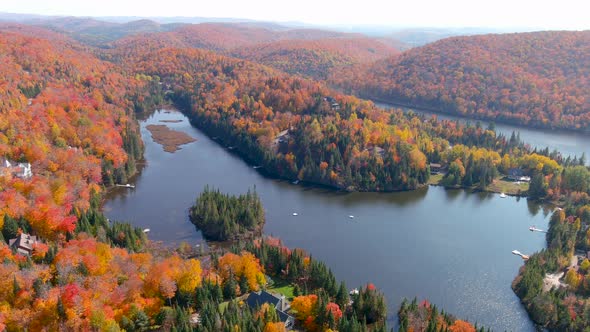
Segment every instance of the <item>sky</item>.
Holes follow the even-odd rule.
[[[278,22],[298,22],[321,25],[355,26],[359,25],[425,27],[480,27],[497,28],[530,27],[542,29],[552,29],[585,30],[590,28],[590,0],[402,0],[246,0],[51,0],[0,0],[0,12],[69,16],[126,16],[159,17],[181,16],[188,17],[223,17],[242,18]]]

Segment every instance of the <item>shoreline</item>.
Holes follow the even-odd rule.
[[[563,128],[559,127],[547,127],[535,125],[529,125],[517,122],[498,119],[494,119],[487,117],[479,117],[475,114],[471,117],[458,113],[445,111],[440,108],[403,102],[396,100],[389,100],[376,97],[370,97],[366,96],[361,98],[377,103],[386,104],[396,107],[401,107],[414,109],[420,111],[431,112],[435,115],[452,116],[467,121],[485,121],[489,123],[508,125],[530,130],[545,131],[550,131],[554,133],[566,134],[570,134],[572,133],[584,135],[590,138],[590,129]]]
[[[239,155],[242,162],[245,162],[249,168],[257,164],[250,161],[238,148],[230,150],[226,149],[224,143],[217,139],[213,139],[209,133],[198,126],[194,125],[193,121],[186,111],[183,111],[177,108],[172,108],[171,111],[176,111],[181,113],[185,116],[192,127],[200,131],[209,139],[216,142],[225,152],[235,153]],[[414,191],[426,188],[430,186],[442,187],[446,189],[459,189],[468,191],[470,193],[484,192],[491,193],[499,193],[499,191],[489,190],[479,190],[473,187],[464,187],[460,186],[454,187],[449,187],[441,185],[437,183],[425,183],[418,188],[409,190],[383,191],[356,191],[359,192],[389,193],[410,191]],[[233,244],[241,240],[217,241],[213,241],[204,239],[205,248],[216,250],[220,250],[229,247]],[[320,188],[329,190],[334,193],[351,193],[355,191],[349,191],[331,186],[304,181],[299,182],[303,187]],[[263,168],[256,168],[262,176],[281,181],[287,181],[291,183],[292,179],[283,178],[274,176]],[[123,195],[127,195],[127,190],[122,189],[120,190],[108,190],[104,196],[103,202],[106,201],[111,193],[115,193]],[[161,241],[151,240],[148,235],[148,242],[157,242],[167,248],[174,250],[173,244]],[[138,177],[142,175],[143,167],[138,169],[135,175],[130,179],[130,183],[135,183]],[[511,196],[528,197],[524,192],[518,195],[507,192],[505,193]],[[143,165],[147,164],[145,156],[138,162]],[[540,201],[538,202],[551,204],[552,203]],[[156,111],[164,111],[164,109],[160,109]],[[433,176],[437,175],[431,175],[431,181]],[[264,237],[264,232],[261,233]]]

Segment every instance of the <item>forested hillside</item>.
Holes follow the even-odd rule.
[[[91,191],[98,191],[100,182],[112,183],[126,180],[127,175],[134,173],[135,159],[141,157],[142,147],[133,113],[134,108],[141,109],[149,100],[147,92],[150,84],[149,79],[140,79],[125,77],[113,65],[99,61],[91,55],[73,50],[63,42],[42,40],[10,33],[1,33],[0,38],[0,51],[3,55],[0,87],[2,116],[0,122],[0,157],[15,161],[29,162],[32,166],[33,176],[29,181],[7,177],[1,177],[2,198],[0,205],[1,214],[17,218],[26,217],[34,231],[43,237],[54,238],[61,232],[66,233],[74,229],[76,218],[71,216],[75,209],[87,209]]]
[[[588,131],[590,124],[590,31],[572,32],[563,31],[472,36],[468,37],[453,37],[404,52],[401,56],[378,61],[372,65],[354,68],[346,73],[339,73],[332,76],[332,82],[348,93],[354,93],[363,97],[394,101],[474,118],[487,119],[535,127],[570,129]]]
[[[529,177],[539,171],[548,174],[557,168],[561,162],[576,164],[580,161],[563,160],[557,155],[545,151],[534,153],[515,137],[510,138],[499,136],[491,129],[464,125],[454,122],[425,119],[411,113],[405,114],[400,111],[379,109],[372,103],[338,93],[317,82],[288,75],[254,63],[227,57],[203,50],[166,48],[142,54],[141,49],[125,51],[126,57],[116,56],[130,72],[150,76],[158,75],[168,90],[167,95],[191,117],[193,123],[253,163],[264,167],[269,174],[293,180],[301,180],[353,191],[385,191],[415,189],[426,184],[430,176],[429,163],[441,163],[450,167],[441,184],[486,189],[496,179],[500,172],[506,174],[512,168],[521,168]]]
[[[246,59],[278,69],[288,73],[300,75],[320,80],[324,80],[332,73],[337,76],[340,68],[347,66],[371,62],[399,53],[396,49],[370,38],[356,37],[358,38],[337,38],[310,40],[287,40],[241,48],[232,51],[231,55]]]
[[[153,50],[166,47],[181,48],[196,48],[215,51],[225,55],[245,59],[275,68],[290,74],[298,75],[323,81],[332,73],[336,73],[343,67],[364,63],[369,63],[399,53],[396,41],[387,39],[379,40],[360,35],[309,29],[288,29],[274,30],[239,24],[200,24],[183,26],[169,32],[146,34],[138,34],[122,38],[109,45],[115,53],[120,53],[122,48],[131,52],[138,50]]]
[[[214,253],[200,259],[187,259],[184,251],[157,247],[148,241],[144,232],[127,224],[106,219],[100,210],[103,193],[116,183],[124,183],[135,171],[135,161],[143,156],[143,147],[134,113],[150,110],[162,101],[161,85],[158,77],[125,71],[120,66],[100,60],[82,46],[60,34],[46,33],[50,40],[31,37],[39,29],[11,25],[7,30],[22,30],[26,35],[5,31],[0,33],[0,97],[0,330],[15,331],[119,330],[138,331],[147,329],[213,331],[239,328],[244,331],[283,331],[284,326],[268,308],[251,308],[236,305],[235,298],[266,286],[265,268],[253,252],[259,253],[261,249],[249,248],[250,252],[237,248],[231,253]],[[300,290],[302,305],[309,299],[317,299],[314,309],[305,319],[313,322],[312,329],[338,328],[343,331],[368,331],[359,321],[368,321],[364,312],[372,307],[355,308],[342,301],[335,303],[339,291],[334,276],[325,265],[298,251],[296,255],[281,247],[284,262],[293,261],[289,274],[271,274],[297,284],[299,278],[313,281]],[[372,330],[385,331],[384,319],[385,309],[382,305],[376,320],[372,319]],[[383,296],[374,290],[370,297],[383,304]],[[228,307],[222,311],[221,302]]]
[[[147,112],[163,102],[175,103],[190,119],[193,124],[272,176],[353,191],[387,191],[416,189],[430,183],[433,163],[445,168],[444,175],[437,174],[442,185],[486,190],[503,174],[516,169],[532,179],[528,191],[516,193],[561,204],[564,209],[555,212],[548,235],[549,249],[530,258],[513,285],[535,321],[551,328],[576,330],[588,325],[590,262],[581,259],[580,267],[566,276],[567,289],[542,290],[544,274],[566,269],[574,251],[590,251],[590,174],[582,159],[563,159],[557,152],[533,151],[516,136],[500,136],[492,128],[422,117],[410,112],[380,109],[371,102],[329,88],[326,83],[309,79],[328,77],[346,91],[433,108],[437,105],[461,114],[543,127],[587,129],[590,119],[588,113],[589,34],[555,32],[451,38],[380,61],[392,49],[360,36],[315,30],[274,30],[238,25],[209,24],[183,27],[174,31],[129,36],[98,48],[70,39],[66,34],[15,24],[5,24],[0,29],[0,330],[123,330],[283,331],[274,310],[241,306],[237,297],[265,288],[274,280],[291,286],[297,327],[309,331],[385,331],[386,310],[382,294],[369,283],[351,296],[326,266],[303,251],[286,249],[277,239],[262,239],[235,244],[228,250],[204,254],[182,250],[155,248],[141,229],[105,218],[100,211],[103,194],[116,183],[126,183],[144,153],[135,113]],[[214,232],[223,240],[238,232],[257,230],[263,222],[263,209],[254,193],[238,199],[207,191],[197,202],[192,218],[200,223],[222,227]],[[460,320],[438,315],[435,307],[411,305],[403,307],[400,323],[408,330],[428,320],[433,328],[475,328]],[[38,239],[27,252],[10,247],[11,240],[33,235]],[[229,57],[230,53],[250,60]]]

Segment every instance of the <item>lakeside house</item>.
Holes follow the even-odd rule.
[[[33,251],[34,245],[41,242],[37,237],[25,233],[21,233],[15,238],[9,240],[9,246],[13,249],[18,253],[22,255],[29,256]]]
[[[272,143],[272,147],[278,152],[281,148],[285,148],[289,142],[290,136],[289,132],[290,130],[291,129],[287,129],[282,131],[273,139]]]
[[[445,170],[446,172],[446,167],[439,163],[430,163],[429,165],[431,174],[444,174]]]
[[[526,182],[530,182],[531,178],[530,177],[525,175],[524,170],[523,170],[519,168],[513,168],[508,171],[508,179],[515,181]]]
[[[290,306],[284,295],[279,297],[266,291],[251,292],[246,300],[246,304],[252,309],[256,309],[265,304],[273,305],[277,313],[278,318],[285,324],[285,328],[288,329],[292,328],[294,324],[294,317],[285,312],[290,309]]]
[[[0,175],[8,176],[9,175],[24,179],[28,179],[33,175],[30,163],[16,163],[5,158],[0,159]]]

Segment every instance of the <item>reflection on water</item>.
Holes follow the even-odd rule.
[[[140,227],[151,229],[150,238],[177,246],[182,240],[196,245],[204,240],[188,219],[188,209],[198,194],[207,184],[217,187],[222,191],[237,194],[255,186],[265,206],[267,221],[263,232],[280,237],[287,246],[303,248],[325,263],[351,288],[371,281],[386,294],[392,325],[402,298],[427,298],[447,311],[497,330],[534,331],[534,326],[509,286],[523,262],[509,252],[515,249],[531,254],[545,246],[544,235],[527,231],[532,224],[542,228],[547,226],[547,216],[537,204],[511,197],[501,199],[498,195],[430,187],[410,192],[386,193],[346,193],[310,186],[294,185],[289,182],[263,177],[260,172],[191,126],[183,115],[177,112],[156,112],[140,124],[145,143],[147,164],[135,181],[136,189],[118,188],[111,193],[104,207],[108,218],[128,221]],[[152,141],[144,126],[162,120],[184,120],[177,123],[166,123],[173,129],[186,132],[198,140],[173,153],[166,153]]]

